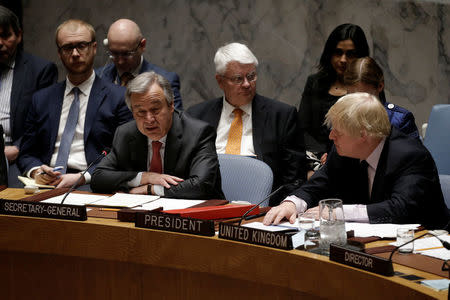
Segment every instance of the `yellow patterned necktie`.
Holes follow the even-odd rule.
[[[242,135],[243,126],[242,117],[243,112],[241,109],[237,108],[233,110],[234,116],[234,118],[232,122],[230,127],[228,139],[225,151],[226,154],[235,154],[239,155],[240,154]]]

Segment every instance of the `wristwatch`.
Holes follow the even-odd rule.
[[[152,184],[148,184],[147,187],[147,195],[152,195],[152,190],[151,192]]]

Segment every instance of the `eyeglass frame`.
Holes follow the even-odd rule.
[[[78,53],[83,54],[85,54],[87,50],[95,41],[95,39],[92,40],[88,42],[84,41],[74,44],[69,44],[63,45],[61,46],[57,45],[58,49],[58,51],[65,55],[70,55],[72,54],[74,49],[77,49]],[[82,46],[82,48],[81,49],[78,47]]]
[[[242,75],[238,75],[231,77],[230,77],[223,75],[219,75],[231,81],[233,84],[238,85],[242,85],[245,81],[244,77],[245,79],[246,78],[249,83],[255,82],[257,79],[257,73],[258,72],[254,71],[248,74],[247,74],[243,77],[240,76]]]
[[[114,59],[118,59],[116,58],[120,57],[128,59],[134,56],[137,52],[137,51],[142,44],[142,40],[144,39],[140,39],[137,45],[134,49],[130,51],[119,53],[116,52],[116,54],[110,50],[109,49],[106,51],[108,55],[112,57]]]

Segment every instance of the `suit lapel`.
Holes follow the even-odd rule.
[[[50,101],[46,101],[46,103],[49,107],[48,106],[49,112],[49,117],[48,115],[50,127],[50,135],[51,141],[50,145],[54,145],[58,134],[58,130],[61,116],[63,102],[64,98],[64,94],[66,86],[66,82],[64,81],[57,84],[55,88],[55,92],[54,94],[56,99]]]
[[[256,155],[260,158],[262,158],[262,151],[261,147],[264,134],[264,125],[269,114],[266,111],[265,105],[260,99],[260,95],[256,94],[252,102],[252,124],[253,144]]]
[[[387,157],[389,150],[389,144],[390,136],[388,136],[385,141],[382,152],[380,156],[375,175],[372,187],[370,202],[372,203],[384,201],[384,196],[383,192],[385,188],[384,185],[385,185],[387,168]]]
[[[147,159],[148,157],[148,141],[147,137],[140,133],[136,126],[135,128],[134,137],[130,142],[130,150],[131,166],[137,166],[138,170],[148,171],[147,165],[148,165]]]
[[[86,114],[85,120],[84,133],[84,141],[86,145],[87,140],[98,110],[103,101],[106,96],[107,91],[102,81],[96,76],[89,96]]]
[[[218,124],[221,116],[223,105],[223,96],[219,98],[215,99],[213,104],[210,109],[205,115],[205,119],[203,119],[217,130]]]
[[[28,60],[23,56],[21,51],[19,50],[16,56],[14,69],[13,76],[13,80],[11,89],[10,106],[10,111],[12,116],[16,109],[21,98],[24,85],[23,83],[27,80],[25,77],[27,73],[26,71],[27,65]],[[13,127],[13,118],[10,118],[11,125],[10,126],[11,130]]]
[[[181,148],[182,131],[181,117],[179,112],[174,111],[173,116],[172,125],[167,135],[165,150],[164,161],[164,174],[170,174],[174,172],[178,159]]]

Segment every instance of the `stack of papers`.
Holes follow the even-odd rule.
[[[153,201],[149,203],[144,204],[141,206],[133,208],[135,209],[139,209],[152,210],[161,207],[166,211],[168,210],[181,209],[189,208],[202,203],[206,201],[204,200],[194,200],[176,199],[164,198],[160,198],[158,199]]]
[[[396,238],[396,233],[398,228],[404,228],[417,229],[421,224],[374,224],[362,223],[346,222],[345,226],[347,231],[354,230],[354,237],[369,237],[374,236],[382,238]]]

